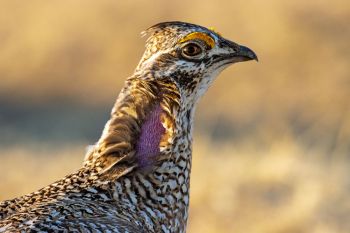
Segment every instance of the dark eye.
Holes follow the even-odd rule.
[[[199,55],[201,52],[202,54],[202,48],[198,45],[193,43],[189,43],[191,44],[187,44],[184,48],[183,46],[182,53],[186,56],[191,57]]]

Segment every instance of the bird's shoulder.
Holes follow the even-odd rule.
[[[17,213],[6,219],[0,223],[0,232],[11,232],[26,231],[30,230],[36,232],[36,231],[45,232],[93,232],[97,231],[104,232],[145,232],[143,228],[131,219],[123,218],[117,215],[112,215],[112,212],[108,214],[99,212],[95,212],[90,214],[82,214],[78,212],[74,212],[75,217],[67,214],[62,214],[52,215],[56,212],[52,210],[46,214],[45,214],[28,217],[26,213]]]

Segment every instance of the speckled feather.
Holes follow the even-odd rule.
[[[145,31],[149,36],[144,54],[133,75],[127,79],[112,110],[110,119],[107,123],[100,139],[86,154],[82,168],[50,185],[30,194],[0,203],[0,232],[166,232],[185,232],[188,215],[192,143],[192,131],[195,105],[199,98],[203,95],[217,75],[226,67],[235,62],[257,59],[251,50],[223,38],[215,32],[201,26],[180,22],[167,22],[158,24]],[[201,52],[194,55],[186,52],[187,46],[194,46]]]

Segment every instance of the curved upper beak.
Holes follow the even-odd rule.
[[[258,61],[258,58],[254,51],[253,51],[249,48],[245,46],[239,45],[238,50],[235,54],[235,55],[233,56],[238,57],[243,61],[254,60]]]
[[[229,40],[227,40],[223,38],[220,42],[220,47],[227,51],[229,53],[221,54],[222,58],[220,59],[227,59],[232,63],[254,60],[258,61],[258,58],[255,52],[249,48],[245,46],[241,45],[238,44]]]

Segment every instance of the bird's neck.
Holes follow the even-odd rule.
[[[150,171],[143,171],[132,173],[117,180],[115,183],[114,195],[116,199],[122,201],[123,208],[131,210],[138,216],[142,216],[143,225],[148,226],[147,232],[185,232],[188,218],[189,198],[190,178],[192,155],[192,119],[192,109],[189,113],[179,114],[177,132],[173,142],[172,147],[168,149],[167,155],[169,156],[169,160],[164,160],[158,164],[154,170]]]
[[[136,79],[128,80],[117,101],[112,111],[111,118],[106,125],[102,136],[94,149],[95,153],[90,153],[85,162],[88,166],[94,166],[96,170],[107,174],[107,179],[113,183],[113,196],[118,202],[119,208],[130,210],[130,216],[149,227],[149,232],[184,232],[186,225],[188,214],[192,143],[192,131],[194,108],[184,104],[178,89],[175,84],[158,81],[152,82]],[[154,137],[148,138],[151,131],[155,135],[159,135],[159,125],[154,119],[161,119],[161,124],[164,128],[158,142]],[[148,154],[144,151],[154,152],[154,143],[158,143],[159,154]]]

